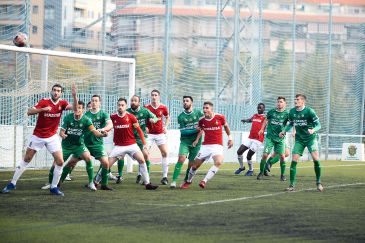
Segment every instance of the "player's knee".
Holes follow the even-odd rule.
[[[265,160],[267,160],[269,156],[269,154],[265,153],[262,155],[262,159]],[[252,159],[252,156],[251,157]],[[248,158],[247,157],[247,159],[248,159]]]
[[[251,150],[249,150],[249,152],[247,154],[247,160],[251,160],[253,155],[255,154],[255,152]]]
[[[163,158],[166,158],[167,156],[167,151],[161,151],[161,154]]]

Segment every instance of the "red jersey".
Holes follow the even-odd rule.
[[[63,110],[67,109],[65,108],[70,104],[65,100],[60,99],[55,103],[53,102],[51,98],[44,98],[39,101],[34,107],[34,108],[38,109],[46,107],[51,107],[51,110],[46,112],[44,111],[39,113],[36,125],[32,135],[34,135],[41,138],[48,138],[56,134]]]
[[[250,139],[254,139],[259,141],[262,142],[264,141],[264,133],[262,133],[259,137],[258,133],[262,127],[263,124],[266,117],[265,114],[254,114],[251,119],[252,119],[252,124],[249,136]]]
[[[114,130],[114,134],[113,141],[115,145],[120,146],[126,146],[131,145],[136,143],[136,140],[134,134],[134,129],[133,124],[138,122],[135,116],[129,113],[126,113],[122,118],[119,114],[113,113],[110,117],[112,121]]]
[[[213,118],[209,119],[208,119],[204,117],[199,120],[199,127],[203,130],[205,134],[204,138],[203,145],[209,145],[214,144],[223,145],[223,135],[222,126],[226,124],[226,119],[224,115],[220,114],[214,114]]]
[[[162,134],[163,132],[163,116],[167,117],[168,115],[169,117],[168,109],[165,105],[161,104],[157,107],[152,106],[152,104],[148,104],[148,105],[143,106],[148,109],[154,114],[155,114],[158,119],[159,120],[155,123],[154,124],[148,121],[147,124],[148,129],[150,134]]]

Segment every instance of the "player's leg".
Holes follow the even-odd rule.
[[[285,190],[290,191],[294,191],[295,186],[296,182],[296,175],[297,171],[296,169],[299,158],[302,156],[305,146],[300,142],[297,139],[296,141],[293,148],[292,154],[292,160],[290,168],[290,182],[289,187]]]
[[[188,164],[188,168],[187,168],[184,180],[184,182],[188,180],[188,177],[190,169],[194,163],[194,161],[197,156],[198,155],[202,145],[200,140],[199,142],[195,147],[191,146],[193,145],[189,146],[189,153],[188,160],[189,160]]]
[[[108,163],[107,165],[103,164],[101,164],[101,188],[99,189],[104,190],[114,190],[108,186],[109,178],[108,173],[109,175],[109,169],[118,159],[118,155],[115,153],[113,153],[114,148],[111,153],[108,159]],[[121,156],[120,154],[119,156]]]
[[[170,185],[170,188],[176,188],[176,182],[181,172],[182,167],[189,153],[189,145],[187,142],[181,141],[180,143],[179,150],[179,154],[177,163],[175,164],[174,173],[173,171],[172,181]]]
[[[70,160],[67,162],[63,168],[60,180],[60,183],[63,183],[67,176],[70,172],[76,165],[79,160],[80,162],[80,159],[78,157],[72,156]],[[63,156],[64,161],[67,161],[67,159],[71,154],[72,153],[68,154],[67,153],[67,157],[65,157],[65,151],[63,151],[64,158]]]
[[[224,157],[223,156],[223,150],[221,155],[220,153],[217,154],[212,156],[214,163],[214,164],[208,171],[205,177],[199,184],[199,185],[201,188],[205,188],[207,182],[213,178],[214,176],[218,171],[220,166],[222,165]]]
[[[92,161],[91,157],[90,152],[86,150],[77,157],[81,157],[85,162],[86,171],[88,176],[88,187],[91,191],[95,191],[97,190],[95,185],[93,181],[94,175],[94,170]]]
[[[235,172],[235,174],[239,174],[246,169],[245,168],[245,167],[243,163],[243,153],[248,149],[250,148],[244,144],[242,144],[237,151],[237,158],[240,166]]]
[[[194,162],[189,171],[189,174],[187,179],[185,183],[181,185],[180,189],[187,189],[192,182],[194,175],[195,177],[196,172],[200,166],[204,163],[204,161],[210,158],[212,154],[212,145],[203,145],[200,150],[194,161]]]
[[[136,144],[134,145],[130,145],[129,151],[128,153],[139,163],[140,170],[145,187],[148,190],[154,190],[158,188],[158,186],[156,185],[151,184],[149,175],[145,161],[143,154],[137,145]]]
[[[274,143],[272,139],[268,138],[265,139],[265,144],[263,154],[260,163],[260,171],[257,177],[257,180],[259,180],[263,179],[264,173],[265,173],[266,163],[269,156],[271,152],[273,147],[274,147]]]
[[[163,135],[159,135],[158,141],[156,142],[161,153],[162,159],[161,158],[162,168],[162,175],[161,184],[166,185],[168,184],[168,178],[167,180],[168,172],[168,162],[167,158],[168,154],[168,148],[166,142],[166,138],[164,134]]]
[[[311,154],[312,158],[313,158],[315,175],[316,175],[316,180],[317,190],[321,192],[323,191],[323,187],[321,183],[321,167],[319,157],[318,149],[318,144],[317,139],[314,139],[308,143],[308,149]]]
[[[116,184],[120,184],[124,179],[123,178],[123,171],[125,163],[125,156],[118,158],[117,165],[118,170],[118,174],[116,182]]]
[[[45,145],[47,149],[52,155],[54,159],[55,164],[54,169],[52,181],[50,189],[50,193],[54,195],[63,196],[64,196],[64,193],[60,191],[58,187],[57,188],[58,183],[59,183],[63,168],[64,161],[63,156],[61,144],[59,140],[58,134],[46,139],[48,140],[47,141]]]

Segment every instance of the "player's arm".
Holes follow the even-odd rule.
[[[166,118],[165,123],[163,127],[164,133],[168,132],[167,131],[167,129],[170,123],[170,116],[168,115],[164,117]]]
[[[110,119],[106,121],[106,126],[98,130],[101,132],[108,132],[113,128],[113,124],[111,120]]]
[[[265,120],[264,120],[261,128],[258,133],[259,136],[264,133],[264,132],[266,128],[268,123],[268,119],[266,117]]]
[[[198,133],[196,138],[192,144],[193,148],[194,146],[195,148],[198,143],[200,139],[204,132],[202,129],[198,128],[197,128],[199,131],[199,133]]]
[[[134,128],[137,132],[141,140],[143,145],[144,145],[145,147],[146,143],[142,129],[140,127],[138,122],[134,123],[133,122],[133,126]]]
[[[290,120],[289,120],[283,131],[279,133],[279,136],[280,138],[284,137],[287,132],[291,130],[294,126],[294,121]]]
[[[66,133],[66,129],[65,128],[61,128],[59,134],[59,135],[63,140],[67,138],[68,135]]]
[[[228,123],[226,123],[223,125],[226,133],[228,137],[228,148],[231,149],[229,148],[233,147],[233,138],[232,138],[230,129]]]
[[[72,110],[76,111],[77,109],[78,100],[77,95],[76,87],[74,83],[72,83],[72,87],[71,90],[73,98],[73,103],[72,105],[70,104],[67,105],[65,109],[68,110]]]
[[[90,131],[97,137],[105,137],[109,134],[108,133],[104,131],[102,132],[98,131],[94,126],[95,125],[91,125],[88,127],[89,131]]]
[[[243,119],[240,121],[243,123],[251,123],[252,121],[252,116],[251,118]]]
[[[315,133],[316,132],[321,129],[321,125],[319,121],[319,119],[315,112],[313,111],[312,110],[311,115],[312,120],[314,127],[312,129],[308,129],[308,133],[311,134]]]
[[[47,107],[38,108],[34,107],[29,108],[27,112],[27,114],[28,116],[37,114],[42,112],[46,112],[51,110],[51,107],[47,106]]]
[[[158,122],[158,120],[157,116],[150,111],[151,110],[146,109],[149,115],[148,118],[149,116],[149,122],[154,123],[154,124]]]

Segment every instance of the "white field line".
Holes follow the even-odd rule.
[[[326,168],[343,167],[350,167],[361,166],[365,166],[365,163],[361,164],[353,164],[341,165],[337,165],[321,166],[322,168]],[[18,179],[21,181],[30,181],[37,180],[48,179],[48,177],[35,177],[37,178],[32,178]],[[313,166],[299,166],[296,168],[313,168]],[[235,169],[220,169],[220,171],[228,171],[232,170],[233,171]],[[162,171],[151,171],[151,173],[162,173]],[[77,177],[87,177],[87,175],[77,175]],[[10,180],[10,178],[6,180],[0,180],[2,182],[6,182]],[[199,172],[206,172],[209,170],[199,170]],[[0,174],[4,172],[9,172],[8,170],[6,171],[0,171]],[[28,170],[37,170],[32,168]],[[272,167],[275,168],[277,167]],[[277,168],[279,168],[278,166]],[[133,173],[135,173],[134,171]]]
[[[254,199],[270,197],[273,197],[289,193],[295,193],[307,191],[314,191],[318,189],[316,188],[309,188],[305,189],[297,190],[293,192],[284,192],[286,191],[281,192],[252,196],[248,196],[244,197],[227,199],[221,200],[211,201],[207,201],[198,203],[182,204],[156,204],[150,203],[152,204],[144,203],[138,203],[136,204],[147,206],[155,206],[176,207],[188,207],[195,206],[210,205],[214,204],[227,203],[235,201],[240,201]],[[360,183],[342,184],[326,186],[324,189],[325,190],[336,188],[348,187],[353,186],[365,185],[365,183],[364,183],[358,182]]]

